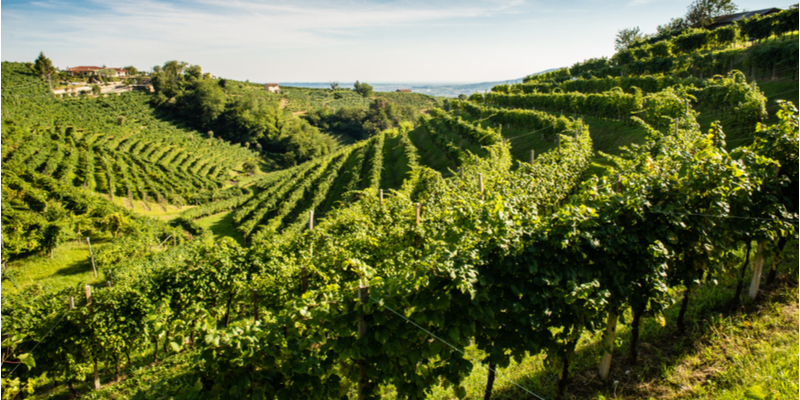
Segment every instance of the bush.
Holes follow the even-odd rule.
[[[249,160],[243,164],[242,170],[246,173],[254,173],[258,167],[256,161],[252,160]]]

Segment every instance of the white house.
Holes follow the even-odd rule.
[[[276,83],[268,83],[266,84],[265,85],[265,90],[268,91],[272,93],[280,93],[280,88],[278,84]]]

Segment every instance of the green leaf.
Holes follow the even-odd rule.
[[[30,369],[34,368],[36,364],[35,363],[34,357],[29,353],[26,353],[19,355],[19,361],[23,363]]]
[[[169,343],[173,351],[178,352],[180,352],[181,348],[181,346],[177,343],[173,341]]]
[[[764,400],[766,397],[761,386],[757,385],[749,387],[745,392],[744,395],[747,399]]]

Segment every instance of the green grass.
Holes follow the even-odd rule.
[[[242,245],[242,234],[236,230],[233,220],[233,214],[232,210],[227,212],[223,212],[196,220],[197,224],[202,227],[211,230],[216,240],[218,240],[224,237],[229,237],[234,239]]]
[[[443,174],[444,178],[450,176],[449,170],[457,170],[457,164],[455,160],[449,158],[444,151],[435,144],[425,128],[419,127],[407,133],[412,143],[417,149],[419,156],[418,161],[420,165],[426,166]]]
[[[16,293],[31,285],[37,284],[46,288],[51,288],[55,290],[67,287],[72,287],[82,284],[102,284],[102,271],[98,271],[99,278],[95,280],[90,259],[89,248],[84,238],[79,244],[75,239],[59,246],[54,250],[52,259],[47,255],[30,255],[22,259],[10,261],[2,283],[2,294]],[[110,241],[105,238],[94,238],[92,242],[92,249],[95,253]]]
[[[405,176],[399,176],[397,173],[398,166],[396,164],[406,161],[403,151],[403,146],[400,140],[400,135],[391,136],[387,135],[384,142],[383,157],[383,170],[382,170],[380,187],[386,189],[399,189]]]
[[[113,200],[114,204],[125,207],[139,214],[160,219],[164,221],[168,221],[178,217],[181,212],[193,207],[195,207],[190,205],[184,206],[178,206],[167,204],[163,204],[155,202],[147,202],[140,200],[134,200],[133,205],[128,198],[116,196]]]

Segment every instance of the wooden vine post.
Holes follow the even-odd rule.
[[[87,242],[89,247],[91,260],[92,265],[94,274],[94,277],[97,278],[97,271],[94,258],[90,240],[90,237],[87,237]]]
[[[599,365],[598,371],[600,378],[604,380],[608,378],[612,359],[613,344],[615,339],[616,331],[616,326],[618,317],[616,308],[612,308],[608,313],[606,331],[603,338],[604,352]],[[621,178],[619,173],[616,176],[615,192],[620,193],[621,191]]]
[[[384,199],[383,194],[383,189],[379,189],[379,203],[382,208],[383,206]]]
[[[535,151],[532,149],[531,148],[530,155],[530,164],[533,165],[535,160]]]
[[[368,325],[365,319],[363,308],[367,304],[369,297],[369,286],[358,286],[358,296],[362,306],[362,310],[359,314],[357,335],[358,333],[358,341],[365,337],[368,331]],[[366,362],[363,358],[358,361],[360,372],[358,387],[358,400],[362,400],[366,398],[364,393],[368,387],[368,380],[366,370]]]
[[[69,308],[70,310],[74,310],[75,309],[74,302],[74,298],[73,296],[69,296]]]
[[[557,144],[558,148],[557,149],[559,157],[561,154],[561,138],[560,133],[557,137]]]
[[[463,166],[461,167],[459,167],[459,171],[460,179],[461,180],[463,181],[464,173]]]
[[[755,299],[758,293],[765,259],[764,255],[766,248],[766,242],[762,240],[758,244],[755,256],[753,262],[753,271],[749,295],[750,299]],[[775,167],[775,178],[778,179],[780,172],[780,167]],[[755,82],[753,82],[754,91],[755,89]]]
[[[758,243],[758,244],[755,256],[753,262],[753,270],[751,283],[749,291],[749,296],[751,299],[755,299],[758,293],[759,288],[762,274],[763,270],[764,260],[764,255],[766,242],[762,241]]]
[[[675,118],[674,121],[674,127],[675,125],[674,132],[675,136],[678,136],[678,128],[679,130],[678,118]]]
[[[96,356],[93,356],[93,374],[94,386],[95,390],[99,390],[101,388],[99,374],[98,364],[98,360]],[[91,300],[91,286],[87,284],[85,287],[86,305],[89,309],[92,303]]]

